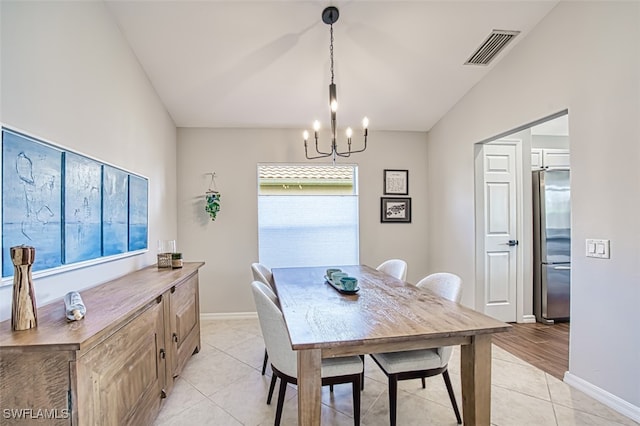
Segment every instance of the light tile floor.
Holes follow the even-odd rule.
[[[265,405],[271,375],[261,376],[264,344],[257,319],[239,319],[235,320],[206,320],[201,323],[202,349],[187,364],[155,422],[155,426],[176,425],[273,425],[277,388],[271,405]],[[639,425],[571,387],[494,345],[492,371],[492,425],[502,426]],[[398,405],[398,425],[456,425],[455,416],[449,401],[443,380],[438,376],[427,379],[427,388],[422,390],[420,380],[399,382]],[[368,356],[365,366],[365,388],[362,394],[361,421],[362,426],[389,425],[387,379]],[[351,387],[347,384],[335,386],[333,394],[324,386],[322,394],[322,425],[353,425]],[[289,386],[282,421],[282,426],[295,425],[297,417],[297,394],[294,386]],[[460,408],[461,402],[459,366],[459,351],[456,350],[448,367]]]

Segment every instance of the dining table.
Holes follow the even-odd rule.
[[[297,353],[298,377],[298,426],[320,426],[321,414],[321,363],[323,358],[401,351],[460,345],[460,361],[463,419],[465,425],[489,425],[491,402],[491,337],[493,333],[508,331],[510,325],[420,288],[365,265],[272,268],[274,285],[289,335],[292,348]],[[357,290],[345,292],[332,285],[325,275],[328,268],[339,269],[358,280]]]

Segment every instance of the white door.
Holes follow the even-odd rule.
[[[517,318],[516,302],[518,271],[518,232],[517,171],[517,145],[512,143],[498,141],[484,145],[482,158],[483,164],[484,227],[483,231],[484,247],[483,259],[484,302],[484,312],[488,315],[506,322],[515,322]]]

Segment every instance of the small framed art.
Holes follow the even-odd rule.
[[[408,195],[408,170],[394,170],[384,169],[384,195]]]
[[[381,197],[381,223],[391,222],[410,223],[411,221],[411,198],[399,198]]]

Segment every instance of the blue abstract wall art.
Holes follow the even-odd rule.
[[[128,198],[129,190],[129,183],[128,174],[123,171],[107,165],[103,166],[103,219],[102,223],[103,241],[103,248],[105,256],[123,253],[128,251],[128,226],[129,202]]]
[[[102,209],[101,189],[102,177],[102,165],[93,160],[67,151],[64,155],[64,219],[65,227],[64,231],[65,243],[64,264],[73,263],[96,258],[102,256],[102,235],[101,231]]]
[[[24,244],[36,247],[36,258],[32,271],[39,271],[113,255],[148,249],[148,179],[125,171],[6,128],[2,128],[2,278],[12,276],[14,270],[9,251],[10,247]]]
[[[129,251],[139,250],[147,247],[148,221],[147,222],[148,212],[148,185],[146,180],[137,176],[129,175]]]
[[[62,189],[61,185],[62,171],[62,151],[41,144],[19,135],[3,131],[2,136],[2,268],[2,277],[13,275],[14,268],[9,253],[10,247],[23,244],[35,247],[37,254],[32,268],[33,272],[62,265],[61,240]]]

